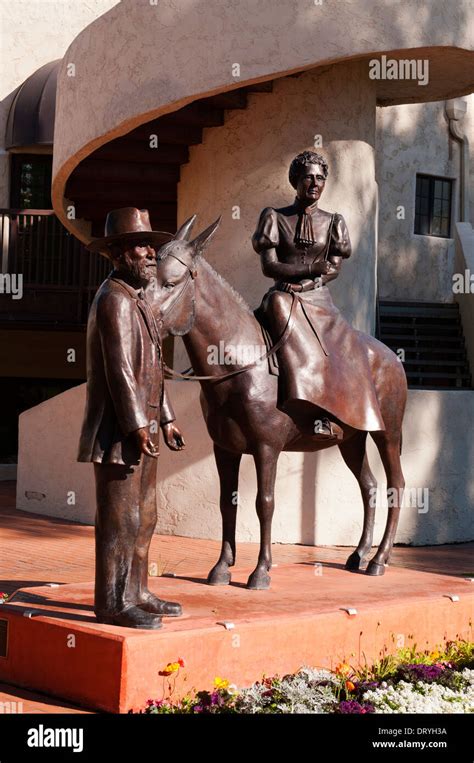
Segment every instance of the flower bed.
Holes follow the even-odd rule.
[[[265,713],[288,714],[311,713],[361,714],[372,713],[474,713],[474,643],[465,641],[447,642],[443,651],[419,652],[416,648],[401,650],[394,655],[387,655],[370,667],[356,668],[341,662],[334,671],[305,667],[293,675],[265,677],[248,688],[239,689],[226,679],[216,678],[213,691],[193,691],[179,701],[173,701],[173,693],[180,671],[186,667],[182,658],[158,671],[164,682],[163,698],[149,700],[141,712],[158,714],[185,713],[189,714],[208,713]]]

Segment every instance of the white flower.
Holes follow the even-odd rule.
[[[391,713],[395,712],[404,714],[409,713],[469,713],[474,712],[474,676],[474,671],[463,671],[463,677],[473,682],[466,690],[456,691],[440,684],[417,681],[415,685],[401,680],[396,686],[384,687],[382,683],[378,689],[365,691],[364,700],[374,705],[376,713]]]

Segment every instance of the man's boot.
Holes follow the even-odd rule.
[[[136,606],[132,605],[119,613],[115,614],[104,614],[96,613],[97,621],[101,623],[137,629],[141,629],[154,630],[162,627],[162,619],[157,615],[153,615]]]

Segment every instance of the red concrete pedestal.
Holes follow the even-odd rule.
[[[393,652],[402,646],[436,647],[448,639],[472,637],[470,624],[474,610],[474,585],[465,579],[390,567],[380,579],[346,571],[338,564],[299,563],[272,568],[272,585],[269,591],[250,591],[244,588],[250,569],[234,570],[231,586],[209,587],[203,577],[150,578],[150,589],[162,597],[182,602],[185,614],[180,618],[164,618],[164,627],[158,631],[144,631],[97,624],[93,612],[93,584],[79,584],[23,589],[16,593],[11,603],[0,606],[0,620],[7,620],[8,633],[7,655],[0,658],[0,680],[40,691],[92,708],[114,712],[142,709],[148,698],[163,698],[168,682],[157,674],[168,663],[183,657],[186,665],[177,678],[173,696],[178,698],[192,689],[212,688],[215,676],[224,677],[239,686],[246,686],[266,675],[291,673],[304,665],[332,667],[344,659],[353,664],[373,661],[386,651]],[[348,608],[356,610],[356,614],[347,614]]]

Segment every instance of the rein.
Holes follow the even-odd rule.
[[[187,381],[222,380],[227,379],[245,372],[254,367],[271,356],[276,353],[279,348],[287,341],[294,327],[294,317],[298,303],[301,299],[294,293],[292,293],[292,303],[289,316],[283,332],[278,340],[268,351],[255,361],[247,365],[224,374],[197,376],[190,376],[176,371],[168,367],[166,363],[162,364],[169,378],[170,377],[176,377]]]

